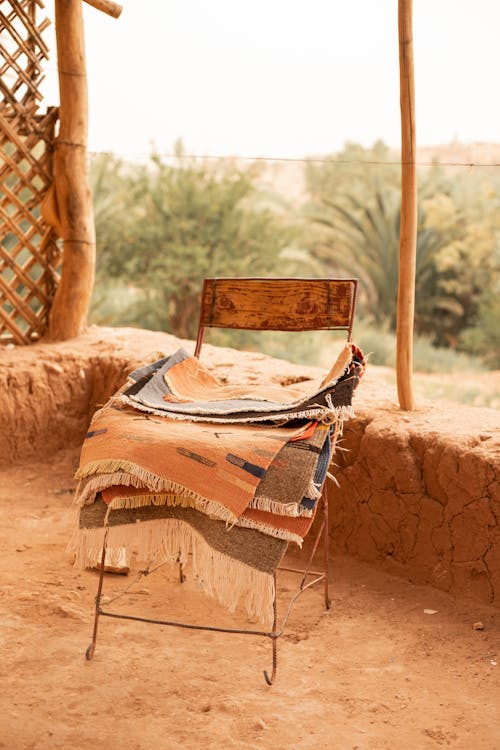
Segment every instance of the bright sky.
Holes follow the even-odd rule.
[[[159,152],[171,152],[174,141],[180,136],[190,154],[291,157],[335,152],[349,139],[369,147],[378,138],[397,148],[400,142],[398,52],[397,39],[397,0],[195,0],[121,0],[124,9],[120,19],[113,19],[84,4],[90,112],[89,151],[112,151],[127,156],[150,153],[153,143]],[[453,142],[500,141],[500,102],[498,77],[500,69],[500,0],[414,0],[417,141],[421,146]],[[55,45],[49,40],[53,53],[45,87],[47,104],[58,103]],[[53,20],[52,0],[45,3]]]

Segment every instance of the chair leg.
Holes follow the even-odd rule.
[[[107,542],[108,532],[107,528],[104,536],[102,552],[99,575],[99,579],[97,592],[95,600],[95,614],[92,641],[88,647],[85,654],[87,660],[91,660],[94,654],[96,645],[99,618],[103,584],[105,563]]]
[[[318,547],[319,543],[324,532],[324,528],[325,522],[324,517],[322,523],[316,537],[306,565],[303,572],[303,576],[300,583],[300,589],[302,590],[304,587]]]
[[[325,607],[328,611],[331,607],[331,600],[329,594],[329,540],[328,495],[326,485],[326,481],[323,490],[323,502],[324,524],[324,585]]]
[[[181,559],[181,552],[179,549],[178,559],[177,557],[177,562],[179,566],[179,581],[181,584],[185,582],[186,578],[184,571],[183,563]]]
[[[270,686],[272,685],[275,679],[277,671],[277,640],[278,636],[274,635],[272,638],[272,671],[270,677],[266,669],[263,671],[266,683]],[[273,620],[272,633],[276,634],[277,622],[277,596],[276,577],[276,573],[274,573],[274,587],[273,610]]]

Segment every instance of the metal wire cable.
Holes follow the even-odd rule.
[[[216,160],[260,162],[272,162],[314,164],[327,164],[343,166],[348,165],[379,166],[397,166],[413,164],[417,166],[427,167],[438,166],[470,168],[479,167],[500,168],[500,162],[458,162],[433,160],[429,161],[416,161],[404,162],[400,160],[388,161],[366,160],[346,160],[338,159],[334,156],[330,157],[289,157],[226,155],[204,154],[190,154],[182,153],[181,158],[200,160]],[[107,155],[113,155],[123,158],[132,157],[148,158],[152,156],[173,159],[179,158],[178,154],[167,152],[124,152],[116,154],[114,152],[97,150],[88,152],[90,156]]]

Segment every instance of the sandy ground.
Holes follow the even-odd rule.
[[[333,609],[324,613],[320,588],[304,594],[295,607],[286,634],[280,641],[277,683],[268,688],[261,671],[271,667],[271,647],[268,639],[190,631],[102,618],[95,659],[87,663],[83,654],[90,641],[97,574],[75,571],[64,549],[72,526],[71,497],[77,451],[67,449],[45,463],[4,469],[0,476],[0,570],[0,654],[2,674],[0,747],[10,750],[91,749],[102,750],[162,750],[171,748],[261,750],[348,750],[445,747],[466,750],[500,750],[500,611],[393,578],[350,559],[332,557]],[[175,571],[165,568],[138,583],[139,592],[113,605],[148,615],[202,620],[251,627],[243,615],[232,617],[188,583],[180,585]],[[282,612],[295,582],[292,574],[283,573],[279,585]],[[131,579],[108,575],[104,584],[110,595]],[[481,620],[484,630],[472,629]]]

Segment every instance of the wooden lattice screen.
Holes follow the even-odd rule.
[[[52,299],[58,282],[62,253],[53,231],[41,217],[41,202],[52,180],[52,159],[55,127],[57,122],[57,109],[51,108],[44,113],[38,111],[41,96],[39,88],[43,77],[42,64],[48,57],[48,50],[41,35],[49,24],[48,18],[37,19],[44,6],[41,0],[1,0],[0,5],[0,340],[12,340],[17,343],[27,343],[41,336],[45,332]]]

